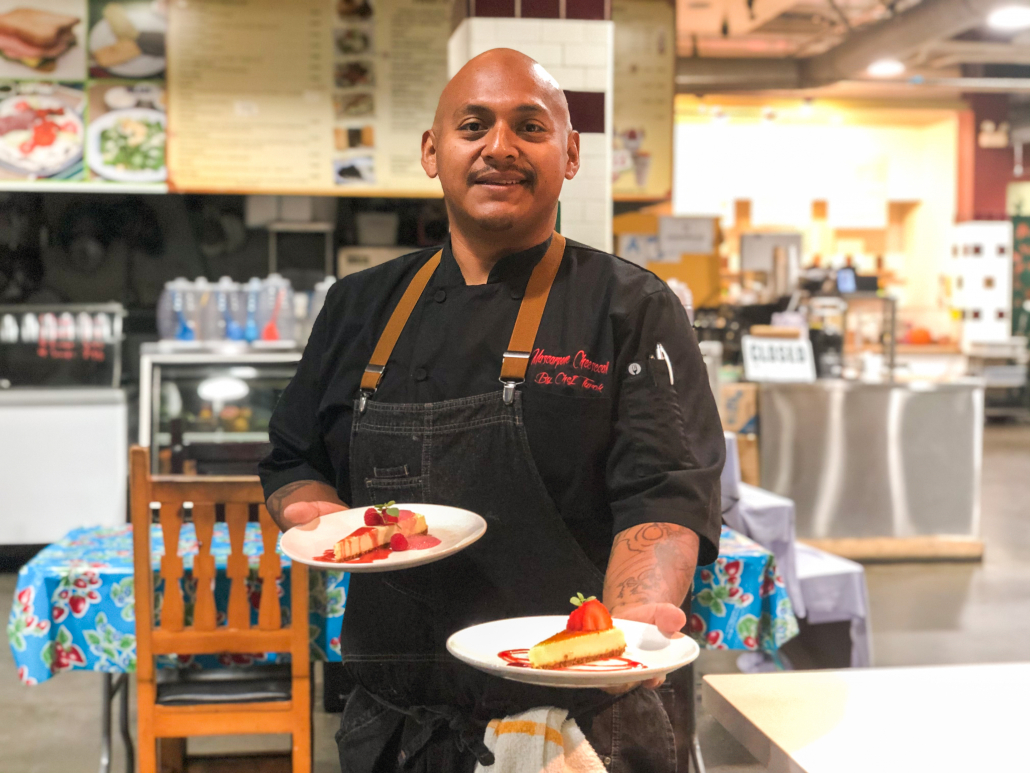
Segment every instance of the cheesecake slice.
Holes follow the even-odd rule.
[[[622,631],[613,627],[607,630],[597,631],[563,631],[539,643],[530,649],[528,655],[531,667],[538,669],[554,669],[622,656],[626,648],[626,642]]]
[[[401,534],[407,537],[427,533],[427,525],[424,516],[410,511],[401,511],[397,523],[389,523],[382,525],[361,527],[334,545],[334,559],[339,562],[350,561],[379,548],[389,546],[391,538],[396,534]]]
[[[594,597],[586,598],[580,593],[570,601],[577,607],[569,616],[565,630],[533,646],[528,653],[530,667],[538,669],[551,669],[562,668],[621,656],[626,648],[624,633],[613,625],[613,621],[606,607]]]

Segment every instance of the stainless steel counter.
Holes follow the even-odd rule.
[[[983,381],[972,380],[947,383],[874,383],[826,380],[810,384],[762,384],[759,404],[762,487],[795,500],[799,538],[909,537],[929,535],[978,536],[984,402]]]

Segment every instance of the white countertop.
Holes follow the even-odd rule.
[[[1030,730],[1030,663],[715,675],[704,676],[702,691],[705,708],[771,772],[840,773],[915,773],[928,770],[934,773],[1030,770],[1026,736]]]

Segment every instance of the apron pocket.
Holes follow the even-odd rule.
[[[375,504],[393,501],[404,503],[418,503],[427,501],[426,482],[426,476],[403,477],[399,476],[378,476],[365,479],[366,488],[371,502]],[[380,469],[376,469],[377,474]]]
[[[373,468],[373,479],[377,480],[382,479],[409,478],[410,474],[408,465],[405,464],[400,466],[384,468],[376,467]]]

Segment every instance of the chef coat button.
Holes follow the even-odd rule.
[[[512,288],[510,294],[512,299],[519,300],[523,297],[524,293],[523,289],[516,288]]]
[[[434,300],[438,303],[443,303],[446,298],[446,292],[442,289],[438,289],[434,295]]]
[[[639,363],[633,362],[628,367],[628,371],[629,375],[634,376],[639,375],[642,369]]]
[[[419,367],[414,372],[414,377],[416,381],[425,381],[428,375],[426,369]]]

